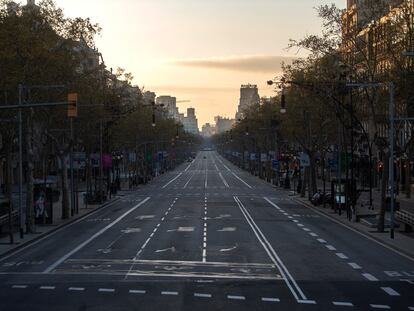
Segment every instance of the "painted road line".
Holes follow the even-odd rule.
[[[109,293],[114,293],[115,291],[115,289],[111,288],[100,288],[99,287],[98,292]]]
[[[362,276],[366,278],[367,280],[375,282],[379,281],[376,277],[371,274],[367,273],[362,273]]]
[[[390,287],[381,287],[381,289],[389,295],[392,296],[400,296],[400,294],[392,288]]]
[[[224,185],[228,188],[229,188],[229,185],[225,179],[221,172],[219,172],[219,175]]]
[[[326,240],[319,238],[321,239],[317,239],[317,241],[323,244],[326,244],[328,242]]]
[[[316,304],[316,301],[312,300],[298,300],[297,302],[301,304]]]
[[[271,298],[263,297],[260,299],[264,302],[280,302],[280,299],[278,298]]]
[[[191,166],[195,161],[194,159],[187,167],[184,171],[187,172]]]
[[[24,289],[28,288],[28,285],[13,285],[12,288],[15,289]]]
[[[194,292],[194,297],[203,298],[211,298],[212,296],[211,294],[195,293]]]
[[[79,287],[70,287],[69,286],[68,291],[85,291],[85,288]]]
[[[336,251],[336,248],[334,246],[330,245],[326,245],[326,248],[332,251]]]
[[[237,175],[233,172],[231,172],[232,174],[233,175],[240,181],[248,187],[248,188],[253,189],[253,187],[251,186],[242,179]]]
[[[177,296],[179,293],[175,291],[162,291],[161,294],[162,295]]]
[[[96,233],[91,237],[82,243],[80,244],[71,251],[66,254],[60,258],[46,269],[43,273],[49,273],[51,272],[58,266],[69,258],[83,248],[88,244],[100,236],[119,222],[127,216],[133,212],[141,206],[150,200],[150,197],[147,197],[137,205],[130,209],[119,217],[114,221]]]
[[[386,305],[374,304],[370,304],[370,307],[376,309],[391,309],[390,306]]]
[[[310,229],[306,228],[302,228],[304,231],[308,232],[312,231]]]
[[[313,237],[317,237],[319,236],[315,233],[311,232],[309,234]]]
[[[39,289],[44,290],[54,290],[57,288],[54,286],[40,286]]]
[[[410,310],[414,310],[414,307],[411,306],[407,308]]]
[[[252,229],[257,238],[271,259],[278,269],[281,275],[292,294],[297,301],[302,300],[307,300],[307,298],[290,273],[265,236],[253,219],[238,197],[234,195],[234,199],[239,207],[243,215]],[[264,199],[268,202],[273,206],[276,205],[265,197]]]
[[[349,259],[345,254],[341,253],[336,253],[337,256],[342,259]]]
[[[239,296],[231,295],[227,295],[227,298],[231,300],[244,300],[246,299],[245,296]]]
[[[334,302],[336,301],[332,302],[334,306],[348,307],[352,307],[354,306],[353,303],[347,302]]]
[[[129,293],[132,294],[146,294],[146,291],[144,290],[129,290]]]
[[[362,269],[362,267],[355,263],[351,262],[347,264],[350,265],[353,269],[360,270]]]
[[[169,185],[179,178],[180,177],[181,177],[183,173],[178,174],[175,178],[174,178],[162,187],[162,189],[164,189]]]

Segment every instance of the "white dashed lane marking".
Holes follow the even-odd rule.
[[[392,288],[390,287],[381,287],[381,289],[389,295],[392,296],[400,296],[400,294]]]
[[[247,299],[243,296],[240,296],[228,295],[227,298],[231,300],[244,300]]]
[[[40,286],[40,288],[38,289],[45,290],[53,290],[57,288],[54,286]]]
[[[312,300],[298,300],[298,303],[303,304],[316,304],[316,301]]]
[[[86,289],[82,287],[71,287],[67,289],[70,291],[83,291]]]
[[[146,294],[146,291],[144,290],[129,290],[129,293],[132,294]]]
[[[337,256],[342,259],[348,259],[348,258],[345,254],[341,253],[336,253]]]
[[[347,264],[349,265],[354,269],[358,270],[362,269],[362,267],[355,263],[351,262]]]
[[[362,273],[362,276],[366,278],[366,279],[370,281],[375,282],[379,281],[376,277],[371,274],[367,273]]]
[[[372,304],[370,304],[370,307],[376,309],[391,309],[390,306],[386,305]]]
[[[338,306],[348,307],[352,307],[354,306],[353,303],[347,302],[333,302],[332,301],[333,305]]]
[[[326,248],[332,251],[336,251],[336,248],[334,246],[330,245],[326,245]]]
[[[268,298],[264,297],[260,299],[264,302],[280,302],[280,299],[278,298]]]
[[[178,292],[174,291],[163,291],[162,290],[161,295],[173,296],[177,296],[178,294]]]
[[[25,289],[29,286],[25,285],[13,285],[12,288],[15,289]]]
[[[114,293],[115,291],[115,289],[109,288],[100,288],[99,287],[98,292],[109,293]]]
[[[194,292],[194,297],[203,298],[211,298],[212,296],[211,294],[195,293]]]
[[[317,241],[323,244],[326,244],[328,242],[326,240],[319,238],[321,239],[317,239]]]

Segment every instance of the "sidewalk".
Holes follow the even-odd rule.
[[[341,224],[358,232],[364,235],[369,238],[381,243],[403,254],[410,256],[414,258],[414,233],[406,233],[398,231],[395,231],[395,239],[390,239],[390,232],[379,233],[375,231],[375,229],[369,227],[359,222],[352,222],[347,219],[346,213],[344,213],[340,216],[336,213],[329,207],[323,209],[323,206],[319,206],[315,207],[306,198],[302,198],[299,196],[295,196],[293,199],[299,203],[308,207],[314,210],[319,213],[323,214],[339,224]]]
[[[68,219],[61,219],[61,204],[57,203],[54,204],[53,212],[53,224],[49,225],[36,225],[36,233],[31,233],[25,234],[23,239],[20,238],[20,234],[17,229],[13,236],[14,238],[14,244],[10,244],[10,237],[8,233],[3,233],[0,237],[0,257],[4,256],[35,241],[44,237],[51,233],[60,229],[84,217],[89,214],[117,201],[122,194],[122,190],[120,196],[115,196],[110,200],[101,205],[88,205],[86,209],[82,202],[81,193],[79,193],[79,213]]]

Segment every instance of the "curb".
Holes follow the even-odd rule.
[[[2,261],[8,256],[23,248],[24,248],[35,242],[48,236],[59,230],[63,229],[68,226],[77,221],[79,221],[87,217],[92,213],[96,212],[120,200],[120,197],[117,197],[110,201],[109,201],[94,209],[89,211],[83,215],[77,218],[74,218],[62,224],[57,226],[49,231],[41,234],[35,238],[32,239],[28,241],[22,243],[11,249],[0,254],[0,262]]]
[[[385,246],[393,250],[397,253],[404,256],[412,261],[414,261],[414,254],[412,254],[401,248],[397,247],[394,245],[388,242],[378,238],[371,234],[363,231],[354,226],[346,224],[339,220],[333,217],[324,211],[316,208],[312,205],[308,203],[296,198],[291,198],[297,203],[307,207],[323,215],[333,221],[349,229],[359,233],[361,235],[367,238],[371,239],[375,241],[381,245]]]

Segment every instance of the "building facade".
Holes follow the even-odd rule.
[[[246,85],[242,85],[240,89],[240,102],[239,100],[238,110],[236,114],[236,120],[242,119],[245,117],[244,114],[248,109],[250,107],[260,102],[260,98],[257,85],[254,85],[248,84]]]

